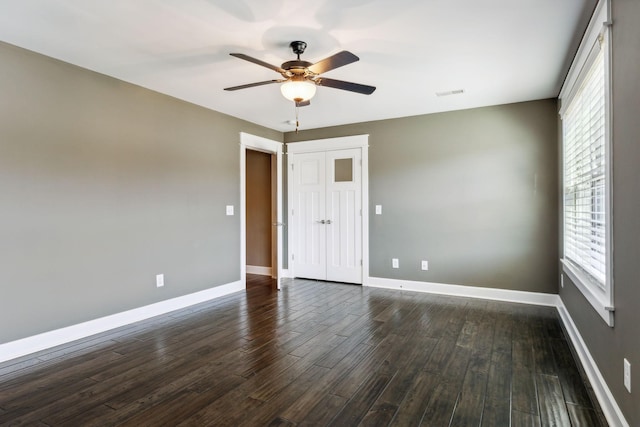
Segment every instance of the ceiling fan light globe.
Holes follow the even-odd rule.
[[[310,100],[315,95],[316,91],[316,86],[314,83],[307,81],[289,81],[281,84],[281,92],[284,97],[289,100],[296,102],[300,102]]]

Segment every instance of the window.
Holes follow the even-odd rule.
[[[567,274],[606,322],[613,327],[613,288],[610,259],[611,255],[610,175],[609,148],[610,141],[609,62],[609,46],[608,3],[601,0],[589,25],[560,94],[561,108],[563,155],[563,272]]]
[[[605,115],[604,98],[604,66],[602,52],[593,64],[582,86],[573,99],[563,118],[564,197],[564,258],[574,263],[582,269],[602,288],[606,287],[606,241],[605,224],[607,220],[604,207],[605,187],[605,166],[604,119]]]
[[[353,182],[353,158],[338,158],[334,160],[334,182]]]

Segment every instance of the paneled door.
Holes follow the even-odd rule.
[[[351,149],[295,154],[293,160],[293,177],[292,218],[295,223],[293,230],[295,273],[297,277],[353,283],[362,283],[362,180],[361,149]]]

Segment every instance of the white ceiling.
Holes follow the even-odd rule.
[[[280,131],[290,131],[295,113],[293,103],[283,98],[276,84],[229,92],[222,88],[280,77],[275,71],[229,56],[231,52],[244,53],[275,65],[295,58],[288,46],[292,40],[305,40],[309,45],[302,59],[315,62],[344,49],[359,55],[361,61],[326,73],[326,77],[377,86],[377,90],[370,97],[320,86],[311,106],[300,108],[301,130],[320,127],[556,97],[572,55],[596,0],[173,0],[0,0],[0,40]],[[464,89],[462,94],[437,98],[436,92]]]

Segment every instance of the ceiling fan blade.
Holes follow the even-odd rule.
[[[286,73],[286,71],[279,67],[270,64],[260,60],[241,53],[230,53],[230,55],[239,58],[256,64],[270,69],[282,74],[282,73]]]
[[[306,101],[299,102],[295,102],[296,107],[300,107],[309,106],[310,104],[310,100],[306,100]]]
[[[355,83],[332,79],[326,78],[317,78],[315,81],[321,86],[329,87],[358,93],[362,94],[369,95],[375,91],[376,87],[365,85]]]
[[[278,83],[286,81],[286,80],[281,79],[277,79],[275,80],[271,80],[253,83],[242,85],[232,87],[224,88],[225,91],[233,91],[248,88],[274,83]]]
[[[352,53],[347,51],[342,51],[324,59],[308,67],[309,70],[316,74],[321,74],[348,64],[359,61],[358,57]]]

